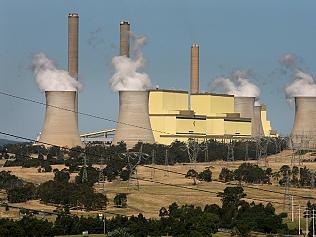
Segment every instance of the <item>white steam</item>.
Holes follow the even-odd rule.
[[[288,102],[292,101],[293,97],[297,97],[302,96],[309,97],[316,96],[316,80],[314,76],[305,72],[301,69],[298,66],[299,60],[294,54],[288,53],[282,56],[280,60],[280,63],[287,68],[291,70],[292,73],[293,81],[285,87],[284,91]]]
[[[115,70],[115,72],[109,82],[110,86],[113,91],[124,91],[128,90],[133,91],[143,91],[148,89],[151,85],[150,79],[148,75],[140,70],[144,69],[143,68],[146,62],[141,50],[142,46],[146,43],[146,37],[138,37],[130,33],[132,41],[132,45],[131,49],[133,57],[129,58],[125,56],[116,56],[112,59],[112,63]]]
[[[259,97],[261,92],[259,88],[254,84],[250,82],[247,78],[247,72],[240,71],[236,71],[229,77],[220,77],[216,78],[213,82],[210,83],[210,87],[215,89],[222,89],[225,93],[233,95],[237,97]]]
[[[316,96],[316,82],[315,78],[311,75],[299,70],[296,70],[294,74],[294,78],[293,82],[286,86],[285,89],[285,93],[288,100],[290,100],[294,97],[300,96],[304,96],[309,97]]]
[[[63,70],[57,69],[54,62],[50,59],[43,53],[37,53],[33,58],[32,63],[32,67],[35,78],[38,85],[41,91],[76,91],[82,89],[82,85],[77,80],[70,76],[68,72]]]

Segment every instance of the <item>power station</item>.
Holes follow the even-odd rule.
[[[252,97],[237,97],[233,95],[210,93],[200,93],[199,84],[199,55],[200,47],[195,42],[191,46],[190,91],[152,89],[145,91],[139,91],[125,90],[119,91],[119,114],[116,128],[99,132],[86,133],[82,138],[94,141],[95,136],[108,134],[108,131],[114,132],[113,145],[122,141],[126,143],[128,148],[132,148],[137,142],[169,144],[176,140],[186,141],[190,138],[195,138],[199,140],[212,139],[236,139],[278,135],[272,130],[270,122],[267,118],[267,111],[266,106],[254,106],[256,98]],[[78,91],[45,91],[47,102],[44,125],[39,141],[44,143],[70,147],[82,145],[78,130]],[[71,12],[68,16],[68,71],[72,77],[78,80],[78,37],[79,15]],[[130,57],[130,23],[123,20],[120,24],[120,45],[119,56]],[[102,141],[109,142],[108,135]]]

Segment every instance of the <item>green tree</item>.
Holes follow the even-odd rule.
[[[115,207],[118,207],[123,208],[127,207],[127,194],[125,193],[117,193],[114,198],[114,203]]]
[[[184,176],[187,178],[193,179],[193,185],[194,185],[198,184],[196,182],[196,180],[198,176],[198,172],[193,169],[189,169],[191,170],[188,170],[187,174]]]

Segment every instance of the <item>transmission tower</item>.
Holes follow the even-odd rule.
[[[168,148],[166,148],[165,153],[165,163],[164,161],[165,168],[165,172],[164,176],[169,176],[169,169],[168,154]]]
[[[283,207],[285,210],[286,206],[289,210],[291,205],[290,203],[291,203],[289,192],[289,173],[287,169],[286,174],[285,186],[284,195],[284,201],[283,205],[284,205]]]
[[[132,186],[136,186],[136,188],[139,192],[140,187],[139,178],[137,172],[137,167],[140,163],[142,159],[146,157],[146,158],[150,157],[148,155],[142,152],[142,145],[139,152],[128,152],[120,154],[120,157],[125,159],[127,161],[129,169],[130,174],[129,172],[128,186],[128,190],[132,190]]]
[[[153,148],[151,158],[152,158],[151,163],[151,165],[155,165],[155,162],[156,152]],[[154,179],[155,175],[155,169],[151,169],[151,179]]]
[[[208,158],[208,141],[206,139],[200,144],[199,148],[201,149],[198,149],[202,152],[204,152],[204,162],[208,162],[209,161]]]
[[[311,189],[314,189],[315,187],[315,173],[312,173],[311,176]]]
[[[264,138],[258,137],[256,139],[256,155],[257,163],[258,165],[261,160],[265,161],[264,162],[264,166],[267,167],[268,165],[267,155],[268,147],[270,140],[268,138]]]
[[[234,149],[235,143],[231,138],[230,141],[226,143],[227,149],[227,161],[233,162],[234,160]]]
[[[83,164],[84,162],[83,166],[82,181],[82,183],[88,182],[87,166],[87,162],[86,155],[85,153],[83,156]]]
[[[245,161],[248,161],[249,157],[249,145],[247,140],[246,139],[245,146]]]
[[[99,173],[99,177],[98,182],[101,183],[102,181],[102,191],[104,194],[105,190],[105,179],[103,171],[104,169],[104,159],[105,158],[101,157],[100,162]]]

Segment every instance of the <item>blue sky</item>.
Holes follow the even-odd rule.
[[[130,20],[132,32],[148,37],[148,44],[142,49],[147,61],[144,71],[149,74],[153,85],[158,85],[162,88],[189,89],[190,45],[194,41],[200,45],[200,91],[207,91],[209,82],[218,76],[228,74],[237,69],[250,69],[253,74],[251,80],[259,86],[262,92],[261,99],[268,107],[268,116],[272,123],[273,128],[284,134],[290,133],[293,122],[294,108],[287,105],[283,90],[284,86],[291,81],[290,75],[274,73],[280,68],[278,61],[281,55],[288,52],[298,55],[302,60],[302,67],[309,72],[316,73],[316,1],[298,0],[294,1],[280,0],[220,0],[216,1],[206,0],[159,0],[132,0],[83,1],[30,0],[26,1],[10,0],[0,0],[0,90],[28,98],[44,101],[44,96],[37,87],[30,68],[32,57],[35,53],[44,52],[57,63],[60,68],[67,69],[67,14],[72,11],[80,14],[79,33],[79,76],[84,85],[84,91],[79,94],[79,111],[113,119],[117,118],[118,95],[110,90],[107,82],[112,75],[111,58],[118,54],[119,24],[121,20]],[[39,105],[23,102],[0,95],[0,130],[24,136],[35,138],[43,124],[45,107]],[[85,132],[114,127],[113,123],[86,117],[80,116],[79,123],[81,132]]]

